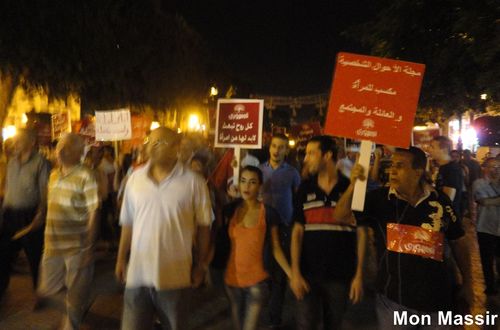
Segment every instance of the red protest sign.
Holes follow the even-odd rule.
[[[316,122],[310,122],[296,125],[292,125],[290,130],[291,134],[296,140],[297,148],[305,148],[308,140],[314,136],[321,135],[321,130],[322,132],[321,126],[319,122],[315,121]]]
[[[52,139],[53,141],[59,139],[63,133],[67,132],[71,132],[71,123],[70,116],[69,112],[62,112],[58,113],[52,114],[51,120],[52,126]]]
[[[219,99],[217,105],[217,116],[215,138],[215,147],[236,148],[238,147],[252,149],[261,149],[262,141],[263,100],[245,99]]]
[[[337,57],[336,65],[325,128],[325,133],[360,140],[368,140],[378,143],[407,148],[410,144],[411,134],[423,76],[426,65],[416,63],[340,52]]]
[[[434,137],[441,135],[441,130],[438,128],[426,128],[428,129],[418,130],[413,130],[413,136],[412,145],[420,148],[426,152],[429,152],[430,146],[432,141]]]

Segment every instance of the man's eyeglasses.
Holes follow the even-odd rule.
[[[144,144],[152,144],[150,145],[154,148],[159,146],[162,145],[168,146],[171,145],[171,142],[166,140],[167,139],[160,139],[153,141],[148,137],[147,136],[144,140]]]

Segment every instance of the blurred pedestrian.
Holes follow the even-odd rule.
[[[263,174],[264,180],[261,191],[264,203],[273,207],[279,213],[279,224],[278,224],[280,243],[284,250],[288,254],[290,250],[291,230],[293,223],[293,204],[294,196],[300,184],[300,175],[297,170],[287,163],[285,160],[289,150],[288,145],[289,141],[288,137],[282,134],[276,134],[271,138],[271,142],[269,148],[269,160],[259,166]],[[276,328],[282,324],[282,311],[285,294],[288,285],[287,276],[280,267],[273,267],[272,272],[271,290],[268,308],[269,325]]]
[[[207,186],[203,178],[185,167],[178,157],[180,142],[180,136],[175,132],[163,126],[151,132],[147,145],[150,160],[147,164],[132,173],[126,185],[120,217],[120,223],[122,227],[120,243],[115,272],[118,279],[125,284],[124,303],[122,322],[122,329],[152,329],[155,313],[164,328],[175,330],[186,328],[187,308],[192,288],[200,286],[204,279],[208,266],[207,257],[210,237],[211,207]]]
[[[56,151],[60,167],[51,172],[48,188],[48,200],[47,223],[45,233],[45,247],[40,268],[40,284],[37,291],[38,303],[43,305],[45,299],[58,293],[65,287],[67,289],[65,302],[66,306],[66,313],[62,324],[62,329],[79,329],[89,305],[89,296],[94,270],[94,246],[98,232],[97,209],[99,204],[97,183],[92,171],[80,162],[84,149],[84,141],[80,136],[72,133],[67,133],[59,140]]]
[[[473,185],[473,193],[475,201],[478,203],[478,211],[477,230],[481,259],[486,285],[486,289],[485,293],[489,295],[496,295],[498,292],[494,269],[495,259],[497,271],[500,275],[500,178],[500,159],[488,158],[483,164],[483,169],[484,177],[476,180]]]
[[[43,248],[43,234],[47,203],[47,183],[50,170],[50,163],[36,150],[37,140],[36,131],[24,129],[19,131],[14,141],[14,152],[7,166],[5,186],[5,195],[3,203],[3,219],[0,225],[0,297],[2,297],[9,283],[12,265],[20,249],[24,250],[29,262],[34,288],[36,288],[38,282],[39,266]]]

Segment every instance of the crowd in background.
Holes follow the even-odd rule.
[[[447,137],[435,137],[427,154],[418,148],[400,149],[377,145],[368,170],[356,164],[357,150],[353,147],[345,148],[343,140],[322,136],[312,138],[302,150],[291,149],[286,135],[275,135],[262,150],[243,150],[240,160],[235,159],[233,149],[213,149],[208,141],[199,136],[181,135],[162,127],[151,132],[144,145],[130,153],[121,153],[111,145],[100,144],[86,145],[79,135],[65,134],[48,154],[43,155],[37,150],[36,133],[22,129],[15,138],[4,141],[0,173],[0,197],[2,201],[2,217],[0,225],[0,298],[7,288],[13,264],[21,248],[28,259],[38,299],[35,308],[44,308],[46,300],[66,288],[66,315],[62,324],[65,329],[78,329],[88,309],[88,294],[94,272],[95,248],[117,255],[116,276],[125,286],[122,329],[143,329],[156,320],[165,328],[183,329],[182,322],[189,314],[189,298],[193,290],[207,283],[227,296],[235,329],[256,329],[261,318],[270,328],[283,325],[282,312],[286,290],[290,288],[296,300],[295,321],[299,329],[310,329],[322,323],[326,329],[341,329],[342,319],[349,302],[356,303],[362,299],[367,283],[364,271],[369,256],[367,245],[376,244],[378,267],[374,288],[377,293],[376,308],[381,327],[390,329],[389,313],[395,310],[433,314],[442,309],[457,310],[457,294],[471,305],[470,268],[462,223],[467,220],[476,226],[487,295],[496,295],[500,252],[500,156],[477,160],[470,150],[456,151]],[[428,246],[434,253],[403,250],[396,238],[392,247],[390,237],[422,228],[435,233]],[[365,211],[353,213],[350,207],[354,182],[368,179]],[[236,167],[240,168],[238,181],[234,180]]]

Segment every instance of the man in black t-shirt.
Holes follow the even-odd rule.
[[[379,262],[377,278],[377,312],[380,329],[391,329],[396,328],[394,313],[406,311],[409,315],[425,313],[431,315],[433,325],[437,325],[437,312],[452,310],[452,278],[444,257],[444,245],[450,243],[463,276],[464,288],[468,302],[472,302],[472,294],[470,264],[470,258],[464,237],[464,232],[452,208],[448,198],[425,183],[424,176],[426,161],[425,153],[418,148],[410,147],[410,149],[397,149],[393,156],[390,171],[389,186],[367,193],[364,212],[355,212],[358,228],[358,241],[361,249],[365,250],[367,238],[366,231],[361,229],[371,226],[374,230]],[[363,264],[365,255],[360,252],[358,263]],[[359,175],[360,170],[356,167],[353,171],[353,178]]]
[[[464,182],[463,173],[459,163],[452,161],[450,154],[452,147],[452,141],[448,138],[444,136],[435,136],[431,142],[429,153],[439,166],[438,175],[435,182],[437,190],[442,192],[448,196],[452,203],[455,213],[460,220],[462,215],[461,213],[462,193]]]
[[[294,211],[294,223],[292,231],[291,254],[292,273],[291,288],[298,300],[296,317],[297,329],[315,329],[322,322],[327,329],[340,329],[343,315],[347,305],[350,285],[356,269],[356,230],[353,216],[346,199],[342,196],[353,189],[348,178],[335,168],[337,154],[334,141],[328,135],[311,138],[307,145],[304,162],[310,177],[302,182],[298,189]],[[351,292],[352,301],[356,302],[360,299],[362,286],[354,286]],[[323,323],[319,318],[323,313]]]

